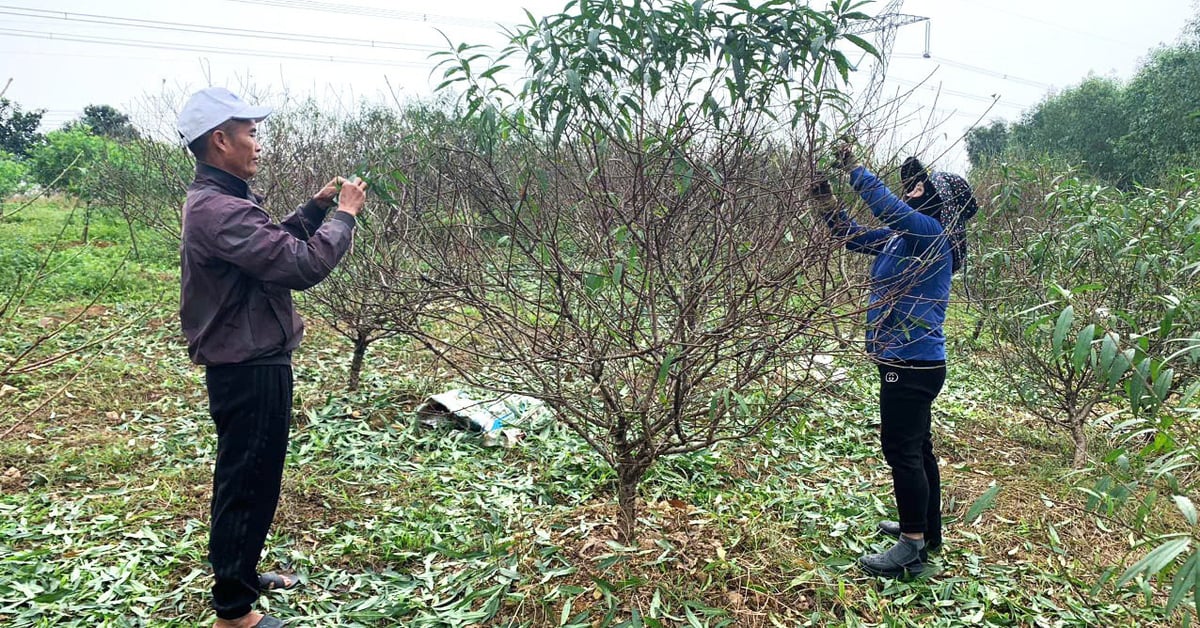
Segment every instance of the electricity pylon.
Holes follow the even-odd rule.
[[[864,97],[863,103],[872,103],[876,98],[886,75],[887,67],[897,30],[904,26],[921,22],[925,22],[925,49],[923,54],[927,59],[930,55],[930,21],[928,17],[900,13],[904,0],[890,0],[884,9],[873,18],[858,23],[846,31],[850,34],[861,35],[876,33],[875,44],[879,57],[874,66]]]

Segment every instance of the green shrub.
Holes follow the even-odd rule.
[[[87,180],[94,166],[104,161],[118,157],[120,146],[111,140],[94,135],[85,127],[76,126],[68,129],[49,133],[46,137],[46,142],[33,150],[30,158],[31,172],[35,181],[50,189],[76,194],[85,192]]]
[[[1045,164],[1017,167],[1001,164],[1000,183],[983,188],[994,193],[975,258],[973,295],[986,303],[985,314],[999,343],[996,355],[1029,411],[1070,432],[1075,444],[1075,466],[1087,463],[1085,427],[1104,409],[1115,409],[1160,427],[1159,404],[1195,376],[1195,365],[1178,353],[1200,326],[1195,277],[1200,257],[1200,203],[1195,180],[1178,180],[1176,193],[1142,187],[1124,191],[1080,178],[1070,171],[1047,178]]]
[[[0,203],[12,195],[22,191],[28,183],[28,168],[24,162],[19,160],[15,156],[0,150]]]

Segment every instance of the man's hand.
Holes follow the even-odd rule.
[[[338,195],[338,211],[343,211],[353,216],[357,216],[361,210],[365,202],[367,183],[356,177],[353,179],[342,179],[342,183]]]
[[[339,176],[333,179],[317,192],[312,198],[320,208],[327,210],[334,205],[333,199],[337,195],[342,184],[348,180]]]

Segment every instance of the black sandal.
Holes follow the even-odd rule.
[[[260,591],[290,590],[300,586],[300,580],[295,574],[287,573],[266,572],[259,575],[258,579]]]

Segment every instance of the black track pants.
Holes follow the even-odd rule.
[[[944,383],[946,375],[945,363],[940,361],[879,365],[880,386],[881,439],[883,455],[891,469],[901,531],[908,533],[924,533],[927,541],[941,542],[941,504],[940,477],[931,439],[931,408]]]
[[[278,503],[291,417],[293,383],[291,366],[286,365],[208,367],[206,377],[211,416],[217,431],[217,456],[214,474],[209,547],[209,559],[214,570],[213,607],[219,618],[234,619],[249,613],[259,594],[257,566]]]

